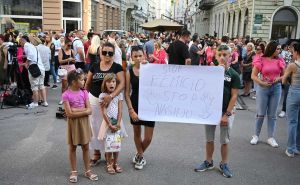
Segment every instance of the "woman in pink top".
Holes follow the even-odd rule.
[[[206,50],[205,49],[206,58],[206,62],[208,66],[211,65],[213,65],[213,60],[214,62],[217,47],[214,43],[212,46],[208,46]]]
[[[279,147],[274,137],[277,116],[276,115],[277,110],[280,100],[282,90],[281,89],[281,82],[285,67],[285,63],[283,59],[278,57],[279,52],[281,48],[280,47],[277,42],[271,41],[267,46],[264,55],[260,56],[256,56],[253,61],[253,68],[251,78],[258,84],[257,89],[256,96],[256,102],[257,110],[256,123],[255,134],[252,139],[250,143],[254,145],[257,144],[259,135],[260,134],[264,119],[264,116],[267,115],[268,119],[268,138],[267,143],[274,147]]]
[[[161,43],[157,41],[154,44],[154,50],[155,48],[153,55],[150,55],[150,59],[151,57],[153,61],[153,63],[160,64],[166,64],[166,54],[165,50],[161,47]]]

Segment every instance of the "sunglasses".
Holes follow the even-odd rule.
[[[114,56],[114,52],[110,51],[102,51],[102,55],[111,57]]]

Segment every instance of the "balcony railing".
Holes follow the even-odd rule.
[[[208,10],[212,8],[214,6],[215,0],[202,0],[199,5],[199,9],[204,10]]]

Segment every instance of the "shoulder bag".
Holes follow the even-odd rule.
[[[41,74],[41,72],[38,66],[38,52],[36,47],[37,55],[37,63],[31,63],[33,64],[29,65],[28,70],[32,77],[35,78],[39,77]]]

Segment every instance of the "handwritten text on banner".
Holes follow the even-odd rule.
[[[194,66],[166,65],[150,64],[144,65],[141,65],[139,87],[139,119],[143,120],[152,121],[170,122],[189,123],[202,124],[217,125],[219,124],[222,112],[223,89],[224,81],[224,67]]]

